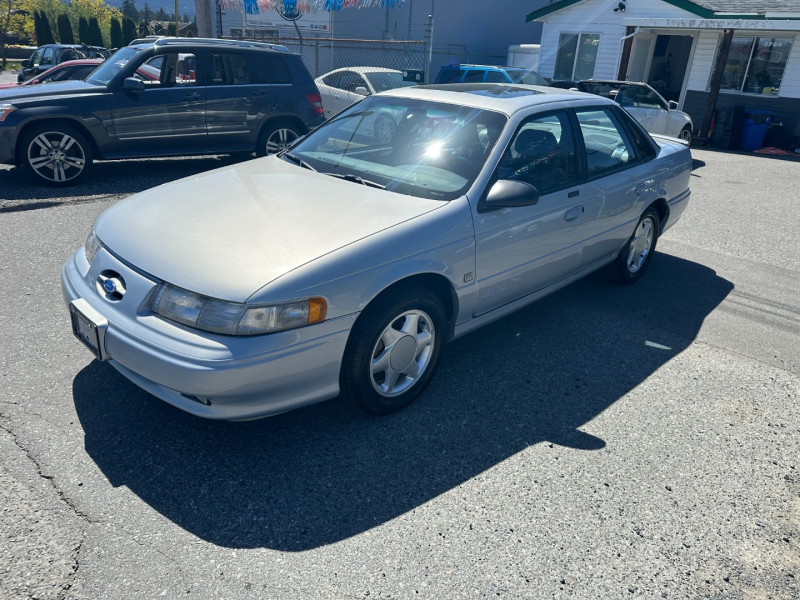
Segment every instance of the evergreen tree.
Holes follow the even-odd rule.
[[[89,23],[85,17],[81,16],[79,19],[78,31],[79,41],[82,44],[90,44],[90,38]]]
[[[135,5],[135,0],[123,0],[121,4],[120,9],[123,15],[124,16],[130,19],[135,23],[139,20],[139,12]],[[123,32],[124,30],[124,20],[123,22]]]
[[[54,44],[55,42],[50,24],[46,14],[43,12],[35,11],[34,16],[34,23],[37,45],[40,46],[47,44]]]
[[[176,35],[176,27],[174,22],[169,22],[171,23],[168,23],[167,31],[167,35],[175,37]]]
[[[183,17],[182,18],[183,22],[190,22],[190,17],[189,19],[188,13],[184,13]]]
[[[153,18],[153,14],[147,2],[145,2],[142,12],[142,19],[145,23],[149,23]]]
[[[65,44],[74,44],[75,42],[71,23],[67,14],[63,13],[58,15],[57,22],[57,27],[60,43]]]
[[[136,26],[135,22],[129,17],[125,16],[122,21],[122,29],[123,45],[127,45],[137,37]]]
[[[104,44],[101,30],[99,24],[97,17],[90,17],[88,25],[89,25],[89,34],[90,40],[89,45],[96,46],[103,46]]]
[[[110,43],[112,48],[119,48],[125,45],[123,35],[122,28],[119,21],[115,18],[112,18],[110,22]]]

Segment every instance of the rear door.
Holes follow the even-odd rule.
[[[209,146],[254,146],[262,123],[275,105],[275,93],[270,82],[270,76],[258,52],[226,51],[211,51],[206,55],[207,73],[206,126]]]
[[[198,68],[196,56],[191,53],[179,53],[177,49],[168,49],[147,61],[148,68],[157,70],[160,76],[157,80],[144,82],[146,90],[139,92],[124,91],[121,85],[112,95],[112,117],[117,143],[117,150],[121,152],[140,152],[144,154],[164,154],[175,153],[188,149],[196,150],[207,146],[205,118],[206,87],[199,85],[198,78],[204,74]]]
[[[474,217],[476,244],[476,278],[479,291],[474,314],[478,316],[571,276],[578,270],[585,221],[573,122],[567,110],[535,114],[523,120],[508,145],[498,165],[492,182],[501,179],[520,180],[534,185],[541,195],[535,205],[480,212],[480,204]]]
[[[482,69],[468,69],[465,74],[462,80],[462,83],[483,83],[486,75],[486,71]]]
[[[611,258],[621,247],[631,234],[634,225],[642,211],[645,194],[651,181],[651,167],[624,125],[615,108],[606,106],[594,108],[580,108],[575,110],[581,136],[579,145],[585,162],[587,179],[581,191],[585,213],[585,229],[580,263],[581,269],[588,268],[601,261]]]

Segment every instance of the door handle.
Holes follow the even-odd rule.
[[[565,221],[572,221],[577,219],[583,214],[584,210],[584,206],[578,206],[568,211],[565,215]]]
[[[579,190],[575,190],[568,193],[568,198],[572,198],[577,197],[580,193],[580,191]]]
[[[197,100],[201,97],[200,96],[197,92],[194,92],[194,93],[184,96],[183,100],[186,101],[192,101]]]
[[[257,90],[259,91],[255,91],[251,92],[251,95],[255,96],[259,96],[266,95],[266,90]]]

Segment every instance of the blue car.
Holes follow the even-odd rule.
[[[456,64],[442,66],[435,80],[435,84],[462,83],[503,83],[548,86],[547,81],[536,72],[519,67]]]

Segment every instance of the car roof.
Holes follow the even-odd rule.
[[[336,69],[322,75],[321,78],[334,73],[345,71],[353,71],[359,73],[403,73],[401,71],[394,69],[383,67],[359,66],[352,67],[345,67]]]
[[[568,100],[592,100],[596,103],[616,105],[613,101],[595,95],[550,87],[515,84],[471,83],[463,84],[427,85],[393,89],[380,93],[381,96],[391,96],[436,101],[502,112],[511,115],[519,110],[533,106]]]
[[[509,66],[490,65],[468,64],[452,64],[443,66],[442,69],[475,69],[498,70],[506,71],[509,70],[522,70],[526,71],[530,70],[523,67]]]
[[[219,47],[268,50],[290,53],[289,49],[285,46],[271,43],[242,40],[234,40],[210,38],[181,38],[165,36],[164,37],[142,38],[131,43],[130,46],[137,47],[187,46],[192,47]]]
[[[594,83],[614,85],[632,85],[647,86],[648,84],[641,82],[632,81],[614,80],[587,79],[586,79],[578,81],[578,83]]]

